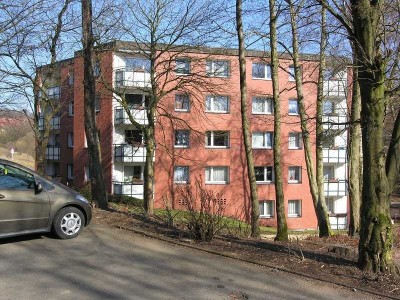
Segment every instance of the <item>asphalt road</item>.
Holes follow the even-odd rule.
[[[50,236],[31,236],[0,240],[0,299],[155,299],[336,299],[375,299],[368,295],[331,285],[229,259],[144,237],[121,230],[99,225],[90,225],[78,238],[66,241],[54,239]]]

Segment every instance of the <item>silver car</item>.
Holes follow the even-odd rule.
[[[55,235],[62,239],[69,239],[78,236],[84,227],[90,223],[92,216],[91,207],[89,201],[75,191],[59,183],[46,179],[35,172],[27,168],[13,162],[0,159],[0,237],[6,237],[25,234],[54,231]]]

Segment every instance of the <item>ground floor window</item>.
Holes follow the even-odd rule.
[[[259,208],[260,206],[260,217],[267,218],[273,218],[274,216],[274,201],[270,200],[266,200],[264,201],[260,201]]]
[[[289,200],[288,203],[288,217],[300,217],[301,215],[301,200]]]

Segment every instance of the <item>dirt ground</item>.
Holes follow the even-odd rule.
[[[122,207],[118,207],[119,211],[113,210],[106,211],[94,209],[93,223],[106,224],[136,231],[185,244],[212,252],[227,255],[280,270],[285,270],[311,277],[316,278],[361,290],[369,291],[382,294],[395,299],[400,299],[400,277],[383,274],[376,275],[364,273],[357,268],[356,261],[358,240],[344,235],[335,236],[328,239],[321,239],[313,236],[303,239],[295,238],[289,243],[275,242],[269,239],[236,238],[225,236],[219,236],[211,242],[195,242],[187,237],[184,231],[174,228],[169,228],[157,219],[151,220],[144,220],[142,216],[129,213]],[[400,263],[400,226],[396,226],[396,235],[395,260]]]

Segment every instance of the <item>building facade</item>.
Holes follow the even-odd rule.
[[[156,123],[155,180],[154,191],[155,207],[164,207],[167,203],[175,209],[185,209],[185,204],[178,192],[181,187],[188,184],[194,186],[197,180],[204,188],[219,194],[219,200],[225,207],[225,214],[240,219],[249,219],[249,191],[242,133],[240,101],[239,70],[237,51],[230,49],[198,49],[194,51],[189,50],[160,56],[163,61],[157,64],[157,87],[165,92],[157,107]],[[100,136],[105,183],[109,193],[143,198],[143,176],[146,151],[142,132],[132,125],[121,101],[126,101],[132,115],[139,124],[147,124],[146,105],[151,87],[149,70],[150,62],[128,43],[118,42],[100,52],[94,70],[97,76],[96,98],[97,123]],[[64,183],[80,189],[90,178],[84,128],[83,105],[83,61],[78,52],[74,58],[58,63],[59,77],[46,81],[47,95],[62,103],[63,108],[57,116],[53,118],[47,156],[47,175],[58,177]],[[248,51],[246,60],[248,109],[262,225],[276,226],[273,158],[273,111],[271,70],[268,57],[262,52]],[[310,193],[302,142],[298,104],[291,59],[282,57],[280,61],[279,75],[282,127],[282,159],[285,201],[288,226],[292,229],[317,228],[317,222]],[[324,84],[324,128],[326,132],[324,143],[324,186],[332,228],[337,229],[346,229],[348,219],[346,130],[348,89],[349,83],[347,72],[326,73]],[[302,61],[303,87],[311,140],[315,156],[317,77],[318,63],[310,56],[303,56]]]

